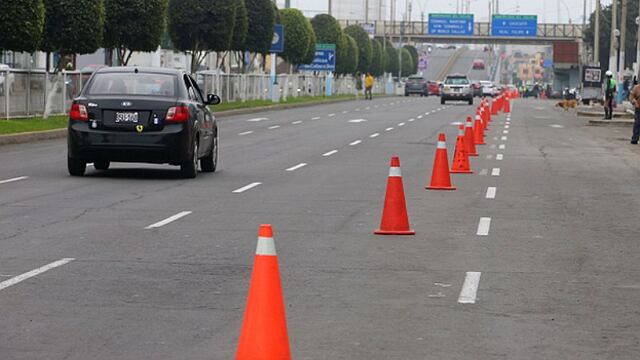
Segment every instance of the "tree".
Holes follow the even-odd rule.
[[[405,47],[401,48],[402,54],[402,65],[401,74],[404,78],[405,77],[415,74],[415,67],[416,69],[415,63],[412,56],[411,55],[410,51]]]
[[[231,45],[231,50],[242,51],[246,50],[246,46],[245,41],[247,36],[248,30],[248,13],[245,4],[245,0],[236,0],[235,20]]]
[[[235,0],[169,0],[168,27],[172,42],[176,49],[190,53],[192,57],[190,70],[194,73],[210,51],[225,51],[230,49],[235,23],[236,4]]]
[[[284,25],[285,31],[285,47],[284,51],[281,55],[284,60],[294,65],[303,64],[307,55],[312,36],[311,32],[313,31],[307,20],[301,11],[291,8],[280,10],[281,23]]]
[[[310,32],[311,37],[310,35],[309,43],[305,57],[304,61],[302,62],[305,64],[309,64],[313,62],[315,58],[316,46],[317,39],[312,27],[311,23],[307,20],[307,22]]]
[[[360,25],[351,25],[345,28],[344,32],[350,36],[356,41],[359,52],[358,63],[357,70],[362,73],[366,73],[370,70],[372,54],[372,47],[371,42],[368,35]]]
[[[44,35],[41,47],[45,52],[58,52],[63,60],[69,55],[78,54],[86,54],[95,52],[102,44],[105,14],[104,3],[100,0],[45,0],[45,14]],[[66,65],[62,60],[58,65],[58,70]]]
[[[325,14],[316,15],[311,21],[311,24],[315,33],[317,42],[319,43],[332,44],[338,45],[341,40],[342,31],[338,22],[335,18],[330,15]]]
[[[413,74],[417,73],[418,69],[419,59],[419,55],[417,50],[414,46],[410,45],[405,45],[403,48],[408,50],[411,56],[414,65],[412,73]]]
[[[356,41],[350,36],[343,32],[343,39],[344,45],[344,50],[342,53],[342,58],[339,54],[337,58],[336,71],[338,74],[345,75],[355,74],[357,70],[358,64],[358,47]]]
[[[164,31],[164,20],[161,24],[157,19],[164,19],[167,7],[167,0],[104,0],[105,10],[104,39],[103,46],[110,49],[115,49],[120,64],[126,66],[134,51],[152,52],[156,50],[161,42]]]
[[[372,56],[371,61],[370,72],[376,77],[380,76],[384,74],[384,57],[382,45],[380,41],[375,39],[371,41],[372,45]]]
[[[266,54],[270,48],[273,36],[273,32],[277,10],[275,9],[271,0],[245,0],[245,6],[247,11],[248,23],[248,28],[245,40],[245,50],[255,53]]]
[[[42,38],[45,16],[45,10],[43,0],[3,0],[0,4],[0,49],[21,52],[34,52],[38,47]]]
[[[386,54],[384,63],[385,65],[385,72],[394,74],[392,75],[397,75],[399,68],[399,62],[398,53],[394,46],[391,42],[387,40],[386,43]]]

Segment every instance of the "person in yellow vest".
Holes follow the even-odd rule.
[[[372,99],[372,90],[374,83],[374,78],[371,73],[367,73],[367,75],[365,79],[365,99],[373,100]]]

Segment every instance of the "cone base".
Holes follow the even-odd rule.
[[[471,170],[451,170],[450,173],[463,174],[473,174],[473,171]]]
[[[480,155],[477,153],[472,153],[474,154],[469,154],[469,156],[473,157],[477,157]]]
[[[427,186],[426,189],[431,190],[456,190],[456,187],[447,187],[431,186]]]
[[[408,230],[404,231],[398,230],[399,231],[387,230],[379,230],[381,229],[374,231],[374,234],[379,235],[415,235],[415,231],[413,230]]]
[[[480,143],[476,142],[475,144],[476,146],[479,145],[486,145],[486,143],[484,142],[478,142]]]

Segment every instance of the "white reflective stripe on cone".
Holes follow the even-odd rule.
[[[465,132],[464,127],[463,129],[459,129],[458,134],[459,136],[463,136],[463,137],[465,136]]]
[[[438,149],[446,149],[446,142],[440,141],[438,141],[437,146]]]
[[[467,121],[465,126],[468,127],[472,128],[473,126],[473,125],[471,121]]]
[[[401,171],[400,167],[390,167],[389,173],[389,177],[401,177]]]
[[[260,255],[275,256],[277,255],[276,252],[274,240],[273,238],[258,237],[257,249],[256,250],[256,255]]]

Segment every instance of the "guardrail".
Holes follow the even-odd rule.
[[[72,101],[80,92],[92,74],[76,71],[68,71],[56,74],[47,73],[41,70],[30,70],[2,69],[0,73],[0,119],[34,116],[44,114],[66,114]],[[217,94],[226,102],[270,99],[269,94],[270,75],[232,74],[208,74],[204,72],[196,74],[197,81],[203,92]],[[281,98],[307,96],[325,96],[326,76],[322,75],[292,74],[288,75],[278,75],[278,84],[277,89],[280,93]],[[333,95],[355,94],[355,79],[350,76],[334,78],[332,90]],[[373,92],[379,94],[385,92],[384,84],[381,80],[375,82]]]

